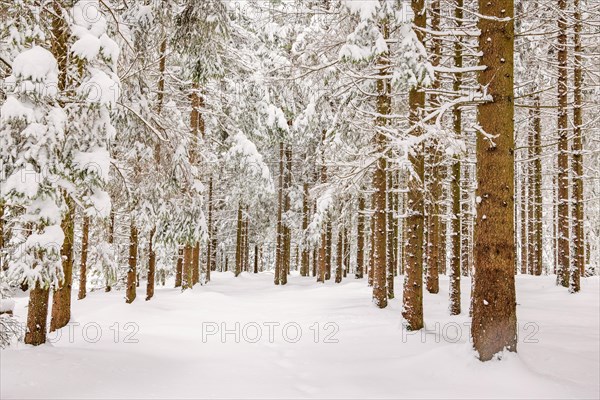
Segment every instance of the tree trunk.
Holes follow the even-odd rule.
[[[481,32],[479,44],[482,55],[481,64],[488,68],[479,74],[479,83],[487,89],[494,101],[478,105],[478,122],[482,130],[494,138],[492,143],[480,133],[477,138],[477,194],[481,201],[478,208],[475,230],[475,271],[472,306],[473,314],[471,331],[475,349],[481,361],[486,361],[502,350],[517,351],[517,328],[515,282],[514,201],[514,62],[514,0],[498,0],[494,2],[479,0],[480,13],[496,19],[481,18],[478,23]],[[501,21],[500,18],[510,18],[510,21]]]
[[[574,0],[574,18],[575,22],[574,31],[574,93],[573,126],[573,144],[572,151],[573,157],[572,166],[573,170],[572,173],[574,184],[572,192],[573,200],[573,258],[570,271],[570,292],[578,292],[580,289],[580,277],[585,271],[585,261],[584,212],[583,159],[583,147],[582,134],[583,116],[582,112],[583,102],[582,88],[583,84],[582,57],[582,48],[581,35],[582,27],[581,0]]]
[[[519,180],[520,186],[520,242],[520,270],[521,274],[526,274],[528,270],[528,258],[527,249],[528,251],[527,242],[527,214],[528,210],[527,208],[528,198],[527,187],[529,183],[527,180],[527,168],[526,161],[522,167],[522,172]],[[522,152],[525,154],[522,158],[526,160],[526,152]]]
[[[242,235],[243,227],[243,216],[242,205],[238,203],[237,223],[236,246],[236,257],[235,276],[238,277],[242,270],[242,261],[243,263],[242,257],[243,257],[242,253],[243,249],[242,250],[242,245],[243,233]]]
[[[155,286],[156,264],[156,253],[153,245],[153,241],[156,229],[157,228],[153,227],[149,235],[149,246],[148,250],[149,256],[149,261],[147,281],[146,300],[147,301],[153,298]]]
[[[259,253],[259,246],[257,245],[255,245],[254,250],[254,273],[257,274],[259,270],[258,271]]]
[[[309,191],[309,185],[306,181],[303,186],[303,222],[302,226],[303,236],[305,236],[309,225],[309,212],[310,208]],[[309,274],[309,266],[310,252],[307,240],[305,239],[302,247],[301,266],[300,275],[306,278]]]
[[[80,267],[79,286],[78,299],[80,300],[86,298],[87,266],[88,245],[89,233],[89,218],[87,215],[83,215],[82,238],[82,243],[81,256]]]
[[[558,28],[559,29],[557,46],[558,50],[558,120],[557,124],[559,140],[558,145],[558,248],[557,279],[557,284],[568,287],[569,285],[570,251],[569,190],[569,170],[568,105],[568,72],[567,27],[567,0],[558,0],[559,11]]]
[[[73,200],[64,192],[63,195],[66,201],[67,207],[67,211],[61,223],[61,227],[65,236],[61,251],[64,279],[60,284],[58,288],[54,291],[51,318],[50,331],[52,332],[67,325],[70,320],[71,312],[71,291],[72,285],[73,259],[74,223],[75,208]]]
[[[126,303],[131,303],[135,300],[136,296],[136,287],[137,265],[138,239],[138,233],[136,225],[135,227],[135,222],[132,217],[130,229],[130,238],[129,251],[127,280],[126,295]]]
[[[461,290],[460,286],[461,274],[461,166],[460,155],[456,155],[456,159],[452,162],[451,201],[452,199],[451,240],[452,257],[450,261],[450,270],[449,283],[450,301],[449,310],[451,315],[459,315],[461,312]],[[457,105],[453,110],[453,123],[454,133],[456,138],[462,138],[462,109]],[[456,0],[454,11],[454,15],[457,25],[457,29],[461,29],[464,15],[463,10],[464,0]],[[454,64],[456,68],[462,68],[463,64],[462,51],[462,43],[456,39],[454,47]],[[457,92],[460,90],[463,80],[462,72],[454,75],[453,91]]]
[[[431,163],[430,168],[431,175],[429,179],[430,201],[428,216],[428,237],[427,246],[428,250],[427,263],[426,286],[429,293],[435,294],[439,293],[439,277],[441,253],[442,249],[441,234],[441,220],[440,216],[441,212],[442,192],[442,158],[438,148],[439,142],[437,138],[433,138],[428,148],[429,158]],[[433,0],[431,3],[431,29],[434,31],[439,31],[441,18],[440,11],[440,0]],[[441,41],[433,36],[432,41],[432,66],[439,66],[441,57]],[[438,107],[439,103],[438,97],[435,94],[431,96],[430,102],[432,107]],[[439,90],[440,86],[440,81],[436,79],[433,84],[433,90]]]
[[[387,175],[387,194],[386,198],[387,202],[386,210],[387,224],[386,230],[387,250],[386,260],[387,276],[386,278],[388,299],[394,299],[394,271],[395,267],[394,252],[394,222],[393,193],[395,189],[393,181],[393,173],[390,168],[388,168]]]
[[[364,276],[364,263],[365,241],[365,210],[366,204],[364,196],[360,193],[358,198],[357,233],[357,262],[356,273],[355,275],[356,279],[362,279]]]
[[[176,264],[175,284],[175,288],[180,287],[182,286],[183,276],[183,248],[179,246],[178,250],[178,254]]]
[[[343,235],[341,226],[338,230],[337,253],[336,266],[335,283],[342,283],[343,265]]]
[[[288,145],[285,151],[286,164],[285,169],[284,194],[285,198],[284,205],[284,212],[285,218],[282,222],[283,230],[283,274],[280,273],[280,284],[283,285],[287,284],[287,277],[290,272],[291,254],[291,230],[289,226],[289,222],[287,220],[291,205],[290,191],[291,189],[291,183],[292,155],[293,157],[291,145]]]
[[[185,244],[184,248],[183,265],[183,273],[182,290],[191,289],[193,288],[193,256],[194,248],[189,244]]]
[[[212,175],[209,180],[208,201],[208,227],[207,225],[208,233],[206,263],[206,267],[205,278],[206,282],[210,281],[210,273],[212,268],[213,260],[213,250],[212,246],[213,232],[213,180]]]
[[[542,274],[543,260],[543,218],[542,171],[542,161],[541,163],[542,148],[541,137],[542,133],[541,118],[540,99],[538,95],[535,102],[536,106],[535,111],[534,129],[535,133],[534,142],[534,152],[535,158],[533,162],[534,178],[533,186],[534,192],[534,196],[535,214],[534,223],[535,238],[533,274],[538,276]]]
[[[111,250],[115,251],[113,247],[114,245],[114,233],[115,215],[114,210],[111,210],[108,231],[108,243],[110,246]],[[111,283],[107,277],[105,288],[105,292],[110,292],[111,290]],[[116,258],[116,251],[113,256]]]
[[[378,158],[373,178],[373,187],[374,191],[372,197],[373,215],[373,300],[376,306],[380,308],[386,308],[388,295],[386,286],[387,264],[387,232],[388,228],[386,214],[387,182],[387,161],[386,157],[387,137],[383,130],[388,124],[387,116],[391,110],[390,81],[388,77],[389,61],[389,54],[386,52],[377,59],[377,68],[379,77],[376,82],[377,94],[377,111],[379,115],[375,121],[377,128],[374,139],[374,144],[378,154]],[[387,20],[381,20],[380,29],[384,39],[389,39],[389,26]]]
[[[275,261],[275,266],[274,281],[275,285],[279,285],[283,269],[283,247],[284,239],[283,224],[284,190],[284,188],[285,145],[281,141],[279,145],[280,150],[279,169],[279,179],[278,200],[277,223],[277,239]]]
[[[408,237],[405,243],[406,247],[405,274],[403,289],[403,310],[402,314],[406,322],[406,329],[413,331],[423,328],[423,244],[424,214],[424,202],[422,190],[424,179],[424,167],[423,148],[420,144],[418,148],[414,148],[409,159],[417,177],[413,173],[409,176],[407,201],[408,213],[406,220]],[[409,94],[410,122],[413,127],[419,124],[421,114],[425,104],[425,94],[416,87],[411,89]],[[424,0],[412,0],[412,8],[415,15],[413,23],[416,27],[425,28],[426,24],[426,13]],[[422,31],[416,31],[417,37],[419,41],[423,42],[424,35]],[[417,127],[414,134],[418,136],[422,134],[421,129]]]
[[[25,343],[36,346],[46,342],[47,322],[49,299],[49,288],[41,288],[38,282],[33,290],[31,289],[28,306],[27,329],[24,340]]]

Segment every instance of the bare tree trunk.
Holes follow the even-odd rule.
[[[82,238],[82,245],[81,252],[80,269],[79,284],[78,299],[80,300],[86,297],[87,268],[88,243],[89,235],[89,218],[87,215],[83,215]]]
[[[531,126],[528,132],[528,142],[527,144],[528,150],[526,166],[528,187],[527,206],[527,270],[529,274],[534,275],[536,267],[536,259],[535,261],[536,253],[535,249],[536,245],[536,237],[537,233],[535,227],[536,223],[535,220],[537,204],[535,202],[535,171],[534,167],[535,153],[536,117],[536,110],[531,108],[530,112]]]
[[[70,320],[71,312],[71,292],[72,284],[73,262],[74,220],[75,208],[73,200],[65,193],[63,195],[67,204],[67,211],[63,218],[61,226],[65,236],[61,251],[64,279],[60,284],[58,288],[54,291],[51,318],[50,331],[52,332],[67,325]]]
[[[126,295],[126,303],[131,303],[135,300],[136,296],[136,288],[137,266],[138,238],[138,233],[136,225],[135,227],[135,222],[132,217],[130,228],[130,238],[129,251],[127,280]]]
[[[559,13],[558,26],[559,31],[557,44],[558,52],[558,120],[557,124],[559,140],[558,147],[558,243],[557,284],[567,287],[569,286],[570,251],[569,194],[569,168],[568,107],[568,61],[567,38],[567,0],[558,0]]]
[[[191,289],[193,288],[193,254],[194,248],[189,244],[185,244],[184,248],[183,267],[183,275],[182,290]]]
[[[147,301],[153,298],[155,286],[156,264],[156,253],[154,248],[153,243],[155,232],[155,227],[153,227],[149,235],[149,246],[148,250],[149,256],[149,260],[147,281],[146,296],[146,301]]]
[[[475,271],[472,306],[473,312],[471,332],[475,348],[481,361],[491,360],[496,353],[505,349],[515,352],[517,345],[517,327],[515,281],[514,202],[514,58],[514,0],[498,0],[494,2],[479,0],[480,13],[487,17],[479,19],[478,26],[481,32],[479,43],[482,58],[481,63],[488,68],[479,74],[479,83],[487,88],[494,101],[478,106],[478,121],[482,130],[494,138],[492,143],[483,135],[477,136],[477,161],[478,197],[482,199],[479,205],[475,227]],[[500,21],[503,17],[511,21]]]
[[[364,230],[365,226],[365,210],[366,204],[364,196],[360,193],[358,198],[357,233],[357,262],[356,273],[355,275],[356,279],[362,279],[364,276],[365,234]]]
[[[520,259],[521,268],[520,266],[521,274],[526,274],[528,270],[527,237],[527,207],[528,197],[527,188],[528,184],[527,179],[527,168],[524,164],[522,167],[522,172],[519,180],[520,184]],[[526,159],[525,155],[523,158]]]
[[[285,168],[284,195],[285,196],[284,207],[285,221],[283,221],[283,258],[283,272],[280,276],[280,284],[283,285],[287,284],[287,277],[290,272],[291,254],[291,230],[289,226],[289,221],[287,221],[288,216],[291,206],[290,189],[291,191],[291,181],[292,157],[293,155],[291,145],[288,145],[285,151],[286,164]]]
[[[394,271],[395,267],[394,250],[394,221],[393,194],[394,190],[393,177],[393,173],[388,165],[387,178],[387,193],[386,198],[387,202],[386,211],[387,222],[386,231],[386,244],[387,248],[386,263],[387,274],[386,278],[388,299],[394,299]]]
[[[421,144],[419,147],[414,149],[410,157],[410,161],[416,174],[416,178],[412,173],[409,177],[408,189],[408,216],[406,220],[407,230],[405,272],[405,276],[403,288],[403,316],[406,322],[406,328],[411,331],[420,330],[423,326],[423,240],[424,218],[424,202],[422,190],[424,179],[424,169],[423,148]],[[425,94],[416,87],[409,92],[410,122],[413,127],[419,124],[421,113],[425,103]],[[413,23],[418,28],[426,28],[426,13],[424,0],[412,0],[412,8],[415,15]],[[424,35],[422,31],[417,31],[417,39],[423,43]],[[421,128],[415,128],[415,135],[422,135]]]
[[[573,148],[572,146],[573,160],[572,165],[574,186],[572,191],[573,201],[573,258],[570,270],[570,292],[578,292],[580,289],[580,277],[585,271],[584,206],[583,165],[583,145],[582,134],[583,116],[582,111],[583,103],[582,88],[583,84],[581,32],[582,28],[581,0],[574,0],[574,18],[575,22],[574,31],[574,82],[573,137]]]
[[[259,265],[258,267],[259,259],[259,247],[256,243],[254,249],[254,271],[253,271],[256,275],[259,271]]]

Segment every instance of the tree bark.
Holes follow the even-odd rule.
[[[309,185],[306,181],[303,185],[303,220],[302,225],[303,237],[306,233],[309,225],[309,212],[310,208],[309,191]],[[301,265],[300,275],[304,277],[309,276],[309,256],[310,252],[307,239],[304,242],[302,246]]]
[[[131,303],[135,300],[136,296],[136,288],[137,266],[138,238],[138,231],[135,222],[132,217],[130,228],[130,238],[129,251],[127,280],[126,295],[126,303]]]
[[[283,273],[283,249],[284,239],[283,224],[284,190],[284,184],[285,178],[284,174],[285,158],[285,146],[283,142],[280,142],[279,147],[280,158],[279,161],[279,179],[278,200],[277,223],[277,237],[274,280],[275,285],[279,285],[281,277]]]
[[[337,253],[336,266],[335,283],[342,283],[343,265],[343,235],[341,227],[338,230]]]
[[[82,235],[82,244],[80,266],[79,286],[78,297],[79,300],[86,298],[87,268],[88,244],[89,234],[89,217],[86,215],[83,216]]]
[[[51,318],[50,331],[52,332],[67,325],[70,320],[71,312],[71,291],[72,287],[73,259],[74,223],[75,206],[73,200],[65,193],[63,193],[67,206],[67,211],[61,223],[61,227],[65,236],[61,251],[64,279],[59,285],[58,289],[54,290]]]
[[[36,346],[46,342],[47,322],[49,299],[49,288],[41,288],[38,282],[33,290],[31,289],[28,306],[27,329],[24,340],[25,343]]]
[[[534,224],[535,238],[533,274],[538,276],[542,274],[543,260],[543,207],[542,184],[542,161],[541,163],[542,148],[541,137],[542,133],[541,118],[540,99],[538,95],[535,101],[536,106],[535,110],[534,129],[535,133],[534,142],[534,152],[535,158],[533,162],[534,178],[534,182],[533,186],[534,192],[534,197],[535,215]]]
[[[479,45],[482,56],[481,63],[488,68],[479,74],[479,83],[487,89],[494,101],[478,105],[478,122],[482,130],[493,137],[493,143],[481,133],[477,138],[477,194],[481,201],[478,207],[474,238],[475,242],[475,270],[472,307],[473,313],[471,332],[475,349],[481,361],[487,361],[504,349],[515,352],[517,347],[517,330],[515,280],[514,201],[514,39],[514,0],[498,0],[494,2],[479,0],[480,13],[495,19],[480,18],[478,24],[480,31]]]
[[[153,227],[149,235],[149,246],[148,251],[149,255],[148,272],[147,280],[146,297],[146,302],[153,298],[155,286],[156,264],[156,254],[153,241],[156,229],[157,228]]]
[[[364,196],[361,194],[359,194],[358,203],[357,228],[357,252],[356,273],[355,275],[356,279],[362,279],[364,276],[365,235],[365,210],[366,204]]]
[[[237,223],[236,246],[236,257],[235,276],[238,277],[242,270],[243,245],[242,243],[243,235],[242,233],[243,229],[243,216],[242,205],[238,203]],[[276,283],[278,285],[278,279]]]
[[[558,211],[558,252],[557,275],[557,284],[568,287],[569,285],[570,251],[569,190],[569,168],[568,107],[568,72],[567,27],[567,0],[558,0],[559,13],[558,20],[558,41],[557,45],[558,51],[558,120],[557,124],[558,132]]]
[[[573,6],[574,10],[574,86],[573,133],[573,140],[572,151],[573,157],[572,164],[573,188],[572,192],[573,200],[573,258],[570,270],[570,292],[576,292],[580,291],[580,277],[585,271],[584,207],[583,160],[583,142],[582,134],[583,116],[582,111],[583,103],[582,86],[583,88],[582,53],[583,49],[581,39],[582,23],[581,0],[574,0]]]
[[[182,286],[183,276],[183,248],[179,246],[178,250],[178,254],[176,262],[175,286],[175,288],[180,287]]]
[[[408,237],[406,243],[405,277],[403,288],[403,316],[408,330],[414,331],[423,328],[423,250],[424,208],[424,202],[422,190],[424,179],[424,162],[422,145],[418,145],[411,154],[409,159],[415,172],[416,178],[412,173],[409,177],[407,201],[408,213],[406,220]],[[414,127],[419,124],[422,110],[425,104],[425,95],[417,86],[410,90],[409,96],[410,118],[410,124]],[[412,0],[412,8],[415,15],[413,23],[417,28],[426,28],[426,13],[424,0]],[[416,31],[417,37],[419,41],[423,42],[424,35],[422,31]],[[416,127],[415,135],[420,136],[422,132],[421,128]]]

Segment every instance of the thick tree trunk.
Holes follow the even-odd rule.
[[[49,288],[40,288],[39,282],[30,292],[28,307],[27,330],[25,335],[24,342],[35,346],[46,343],[47,323],[49,300]]]
[[[424,202],[422,190],[424,179],[424,168],[423,149],[421,144],[411,152],[410,160],[416,175],[412,174],[409,176],[407,202],[407,208],[408,216],[406,220],[407,230],[405,270],[405,276],[403,288],[403,316],[408,330],[420,330],[423,326],[423,244],[424,214]],[[410,122],[413,127],[418,126],[425,103],[425,95],[416,87],[409,92]],[[412,0],[412,8],[415,15],[413,23],[416,27],[425,28],[426,24],[425,0]],[[417,31],[417,38],[423,43],[424,35],[421,31]],[[417,127],[414,135],[422,135],[421,129]]]
[[[148,255],[149,253],[148,268],[147,284],[146,293],[146,301],[151,300],[154,294],[155,285],[156,265],[156,254],[153,241],[156,229],[154,226],[150,232],[149,236]]]
[[[54,290],[50,329],[51,333],[52,332],[67,325],[70,320],[71,312],[71,292],[72,286],[73,260],[74,222],[75,208],[73,200],[65,193],[63,195],[67,204],[67,211],[63,218],[61,226],[65,236],[61,251],[64,279],[60,284],[57,290]]]
[[[365,236],[365,210],[366,204],[364,196],[361,194],[359,194],[358,203],[357,228],[357,252],[356,273],[355,275],[356,279],[362,279],[364,276]]]
[[[480,63],[488,68],[479,74],[479,83],[487,88],[493,101],[478,106],[478,122],[482,130],[493,137],[493,143],[480,133],[477,138],[477,194],[481,201],[478,208],[475,230],[475,271],[472,306],[473,314],[471,331],[475,349],[483,362],[489,360],[501,350],[516,351],[517,343],[517,328],[515,282],[514,201],[514,107],[514,0],[498,0],[494,2],[479,0],[480,13],[487,17],[480,19],[478,25],[481,32],[479,43],[482,59]],[[510,21],[501,21],[504,17]]]
[[[138,230],[132,217],[130,229],[130,238],[129,251],[127,280],[126,295],[126,303],[131,303],[135,300],[136,296],[136,288],[137,266],[138,240]]]
[[[578,292],[580,289],[580,277],[585,271],[584,207],[583,164],[583,145],[582,134],[583,116],[582,112],[583,102],[582,88],[583,84],[582,57],[582,44],[581,39],[582,23],[581,0],[574,0],[574,18],[575,22],[574,31],[574,98],[573,121],[573,143],[572,151],[573,157],[572,164],[573,188],[572,192],[573,200],[573,258],[570,270],[570,292]]]
[[[569,189],[569,161],[568,114],[568,72],[567,27],[567,0],[558,0],[559,13],[558,24],[559,33],[557,46],[558,52],[558,120],[557,124],[558,132],[558,219],[558,252],[557,275],[557,284],[567,287],[569,286],[570,252]]]
[[[86,297],[87,268],[88,245],[89,233],[89,217],[86,215],[83,216],[82,235],[82,245],[81,252],[80,269],[79,284],[78,299],[80,300]]]

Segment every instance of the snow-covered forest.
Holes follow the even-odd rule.
[[[600,0],[0,0],[0,398],[599,398],[600,383]]]

